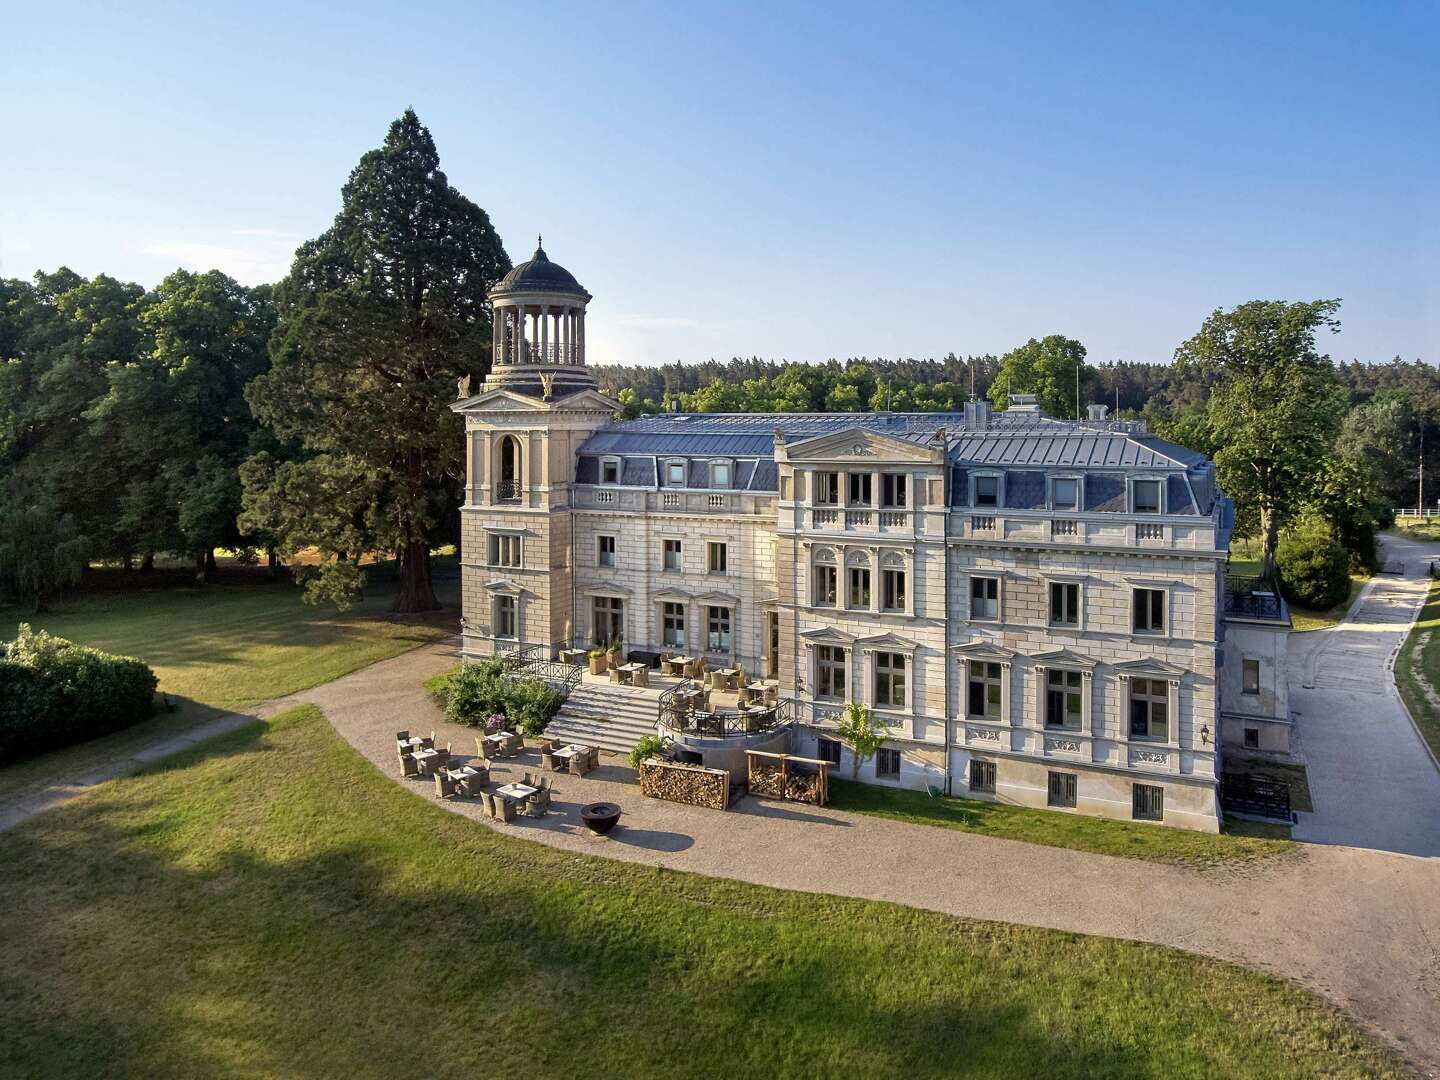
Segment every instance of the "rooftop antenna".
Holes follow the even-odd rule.
[[[1075,376],[1075,408],[1077,421],[1081,419],[1080,402],[1080,362],[1077,361],[1077,366]]]
[[[973,399],[976,393],[975,364],[975,359],[973,356],[968,358],[968,363],[970,378],[970,394]]]

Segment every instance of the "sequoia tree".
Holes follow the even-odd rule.
[[[280,465],[267,456],[246,468],[243,525],[267,532],[285,555],[312,546],[323,556],[307,583],[308,596],[345,601],[359,585],[352,558],[359,549],[400,552],[401,575],[395,611],[436,610],[429,558],[437,524],[457,491],[463,463],[461,424],[448,408],[461,376],[483,376],[488,367],[491,315],[487,292],[511,266],[487,214],[448,183],[429,132],[409,109],[390,128],[381,148],[365,153],[341,191],[342,207],[329,231],[302,246],[275,296],[281,319],[271,340],[272,369],[252,382],[246,393],[260,421],[297,449],[295,460]]]
[[[1315,492],[1338,432],[1346,398],[1329,357],[1317,351],[1315,337],[1318,329],[1338,330],[1338,299],[1307,302],[1251,301],[1227,312],[1218,309],[1207,318],[1198,333],[1176,350],[1176,365],[1214,379],[1208,417],[1221,445],[1214,454],[1220,486],[1241,505],[1255,508],[1262,540],[1262,572],[1272,573],[1279,532]]]

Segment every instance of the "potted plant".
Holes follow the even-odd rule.
[[[610,667],[619,667],[621,660],[621,643],[619,637],[610,643],[607,653],[607,659]]]
[[[607,651],[602,645],[597,644],[587,651],[589,670],[592,675],[600,675],[605,673],[607,669]]]

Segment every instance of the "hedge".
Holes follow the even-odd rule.
[[[539,678],[511,678],[497,658],[464,665],[444,686],[446,718],[453,722],[476,726],[483,724],[490,715],[502,712],[523,733],[532,737],[538,736],[563,703],[564,695]]]
[[[157,680],[150,668],[138,659],[110,655],[42,632],[34,633],[28,624],[21,624],[17,638],[0,646],[0,761],[76,743],[131,726],[151,715]]]
[[[1329,527],[1321,523],[1306,521],[1281,537],[1276,552],[1276,568],[1279,574],[1281,590],[1287,599],[1314,610],[1325,610],[1336,606],[1348,597],[1351,583],[1349,575],[1350,557],[1344,546]]]

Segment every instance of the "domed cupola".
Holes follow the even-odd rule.
[[[585,364],[585,309],[592,297],[567,269],[550,260],[539,240],[532,258],[514,267],[489,293],[494,312],[494,348],[491,373],[486,382],[487,388],[501,386],[538,397],[562,397],[597,384]]]

